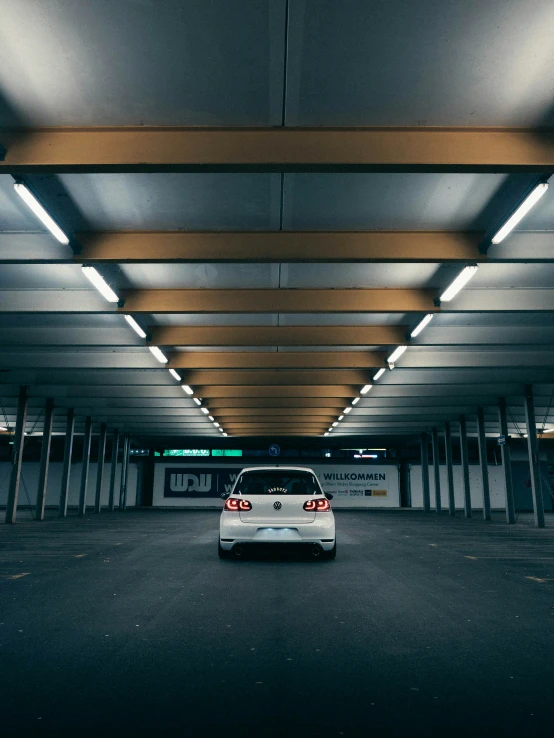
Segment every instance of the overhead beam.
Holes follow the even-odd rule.
[[[215,352],[183,351],[169,354],[170,361],[169,366],[178,369],[318,369],[371,369],[381,367],[386,357],[385,352],[356,351],[342,352],[338,351],[312,352]]]
[[[242,289],[238,290],[226,289],[217,290],[203,289],[138,290],[122,293],[126,304],[120,310],[125,313],[190,313],[343,313],[364,312],[380,313],[435,312],[439,309],[432,303],[436,292],[429,290],[409,289]]]
[[[354,345],[358,346],[395,345],[404,342],[408,326],[308,326],[278,326],[250,327],[208,326],[204,327],[190,326],[152,326],[148,328],[152,344],[160,346],[172,345],[177,346],[304,346],[312,345],[321,346],[331,346]]]
[[[139,290],[123,292],[124,306],[119,309],[105,300],[94,290],[1,290],[0,295],[0,312],[24,314],[40,313],[57,314],[126,314],[169,314],[330,313],[475,313],[497,313],[554,312],[554,289],[468,289],[450,303],[445,303],[439,308],[433,303],[437,291],[412,288],[392,289],[259,289],[223,290],[201,289]]]
[[[214,371],[193,370],[186,375],[186,381],[194,387],[201,385],[208,386],[259,386],[311,385],[315,386],[328,385],[365,385],[371,380],[371,374],[363,370],[341,370],[329,371],[316,369],[303,371],[282,370],[264,371],[234,371],[230,370]]]
[[[75,172],[131,172],[182,171],[186,172],[335,171],[355,172],[374,171],[534,172],[554,169],[554,148],[551,131],[534,129],[454,128],[367,128],[352,129],[296,128],[227,129],[189,128],[122,127],[118,128],[47,128],[3,130],[2,141],[6,153],[0,169],[12,173]]]
[[[197,395],[205,399],[217,398],[238,397],[277,397],[281,398],[300,397],[338,397],[346,399],[356,396],[359,389],[359,383],[355,386],[345,385],[315,386],[293,386],[289,385],[283,386],[278,385],[266,386],[201,386],[195,387]]]
[[[110,232],[78,233],[76,237],[82,250],[73,260],[78,263],[164,263],[248,262],[252,263],[299,262],[402,263],[427,262],[436,263],[476,261],[482,262],[487,260],[477,249],[484,235],[480,232],[392,232],[376,231],[358,232],[271,231],[267,232]]]

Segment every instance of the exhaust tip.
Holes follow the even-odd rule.
[[[233,549],[233,554],[237,557],[241,557],[243,554],[243,550],[242,546],[238,545],[235,545]]]
[[[321,547],[318,545],[314,545],[311,550],[312,557],[317,558],[321,557]]]

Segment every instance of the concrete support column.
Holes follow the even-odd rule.
[[[448,494],[449,516],[455,516],[455,504],[454,483],[453,472],[452,449],[452,444],[451,427],[449,422],[446,422],[445,427],[445,446],[447,470],[448,490]]]
[[[21,386],[19,393],[13,449],[12,461],[5,518],[5,522],[11,524],[16,523],[17,505],[21,475],[21,470],[22,460],[25,438],[25,431],[28,402],[28,386]]]
[[[430,503],[430,485],[429,474],[428,451],[428,433],[422,433],[420,439],[421,461],[422,484],[423,506],[423,510],[429,513],[431,508]]]
[[[79,516],[84,516],[86,511],[86,500],[90,459],[90,455],[92,432],[92,420],[91,416],[87,416],[85,420],[85,429],[83,447],[81,477],[79,503],[78,512]]]
[[[545,527],[544,507],[542,493],[542,486],[540,470],[540,462],[538,448],[533,394],[531,385],[526,386],[525,403],[525,413],[527,429],[527,440],[533,503],[535,525],[538,527]]]
[[[101,497],[106,447],[107,429],[106,423],[101,423],[98,450],[97,472],[96,483],[96,489],[94,510],[95,514],[101,512]]]
[[[436,513],[440,514],[442,509],[440,487],[440,473],[439,450],[439,445],[438,432],[437,428],[433,428],[432,433],[433,457],[434,476],[435,488],[435,507]]]
[[[59,517],[66,517],[67,513],[67,509],[72,452],[74,436],[75,412],[73,408],[69,408],[67,415],[63,466],[62,479],[62,483],[60,495],[59,511],[58,513]]]
[[[109,512],[113,512],[114,508],[114,497],[115,483],[117,464],[119,441],[119,431],[115,429],[112,435],[112,453],[110,477],[109,497],[108,508]]]
[[[501,398],[499,406],[500,434],[504,436],[506,440],[505,444],[501,445],[501,454],[505,483],[506,505],[506,520],[508,524],[515,524],[515,510],[511,463],[511,452],[508,435],[507,410],[506,399]]]
[[[127,485],[128,469],[130,445],[130,439],[128,434],[124,435],[122,462],[120,490],[119,507],[120,510],[126,510],[127,492]]]
[[[471,493],[468,456],[468,443],[466,418],[462,415],[460,418],[460,433],[461,455],[463,479],[464,497],[464,513],[466,518],[471,518],[472,514]]]
[[[46,402],[44,419],[39,477],[36,502],[35,515],[37,520],[44,520],[44,512],[48,477],[52,430],[54,411],[54,398],[48,398]]]
[[[480,465],[483,493],[483,520],[491,520],[490,499],[490,493],[488,472],[485,427],[484,418],[484,409],[480,406],[477,413],[478,427],[478,438]]]

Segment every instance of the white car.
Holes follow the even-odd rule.
[[[305,468],[275,466],[267,467],[246,468],[240,473],[230,494],[222,496],[225,502],[220,521],[218,552],[220,558],[240,557],[249,544],[281,544],[285,546],[302,545],[308,548],[314,558],[334,559],[336,555],[335,522],[330,503],[332,495],[324,494],[313,470]]]

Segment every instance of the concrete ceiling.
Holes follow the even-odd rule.
[[[554,428],[554,196],[551,190],[502,244],[490,247],[490,236],[534,184],[554,171],[554,103],[552,88],[554,7],[548,0],[383,2],[315,0],[198,0],[134,1],[4,0],[0,28],[0,143],[7,151],[0,170],[0,426],[14,423],[19,385],[30,385],[30,426],[38,425],[45,397],[55,397],[55,432],[63,430],[67,407],[75,407],[79,432],[86,415],[136,437],[221,435],[147,348],[157,340],[177,371],[231,436],[322,435],[400,342],[410,347],[329,436],[413,435],[467,415],[472,434],[477,407],[484,406],[487,433],[498,434],[496,407],[501,396],[508,399],[511,433],[524,433],[523,394],[532,384],[540,427]],[[152,126],[243,129],[249,137],[235,160],[211,161],[212,146],[194,146],[201,164],[156,163],[156,147],[142,149],[137,136]],[[346,156],[335,161],[313,137],[307,160],[279,165],[276,151],[256,138],[255,126],[271,132],[305,126],[310,136],[326,127],[343,128]],[[126,148],[109,139],[93,163],[86,159],[95,146],[50,145],[32,137],[47,127],[63,136],[65,128],[125,127]],[[366,164],[347,128],[400,128],[399,162]],[[13,191],[14,176],[25,181],[72,239],[69,247],[57,243]],[[466,263],[479,262],[478,273],[458,297],[438,308],[432,303]],[[418,140],[445,126],[460,159],[446,165]],[[93,263],[126,304],[120,308],[103,300],[81,272],[82,263]],[[516,128],[526,141],[497,156],[496,132]],[[469,127],[489,138],[480,158],[459,138]],[[432,323],[414,340],[405,337],[427,312],[435,313]],[[123,318],[131,312],[150,337],[139,339]],[[257,162],[247,168],[238,160],[252,152]],[[357,237],[368,257],[359,256]]]

